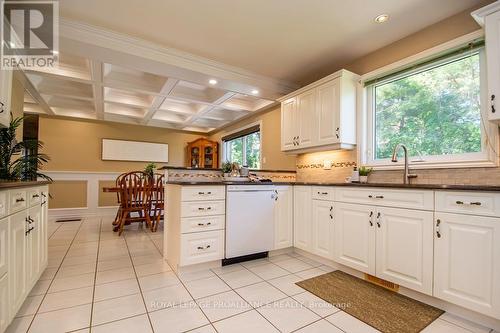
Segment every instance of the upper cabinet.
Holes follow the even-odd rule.
[[[0,127],[8,127],[10,122],[10,102],[11,98],[12,76],[12,70],[5,70],[1,69],[0,72]]]
[[[484,27],[485,31],[487,65],[488,88],[488,98],[490,105],[488,105],[489,111],[489,118],[491,121],[500,122],[500,2],[497,1],[489,5],[473,12],[472,15],[480,25]]]
[[[282,151],[289,151],[299,153],[311,151],[334,149],[352,149],[356,143],[356,89],[359,76],[346,70],[342,70],[333,74],[284,97],[281,101],[281,145]]]

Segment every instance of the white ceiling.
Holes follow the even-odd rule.
[[[85,0],[65,0],[60,2],[61,13],[63,17],[88,23],[188,52],[270,77],[302,84],[326,75],[335,68],[441,20],[480,3],[479,0],[286,0]],[[387,23],[381,25],[374,22],[374,17],[382,13],[388,13],[391,17]]]
[[[271,105],[279,98],[311,80],[327,75],[340,66],[429,25],[477,4],[482,0],[251,0],[61,0],[59,67],[51,70],[25,70],[25,112],[137,124],[208,133]],[[376,24],[373,19],[380,13],[388,13],[392,18],[385,24]],[[209,85],[209,79],[217,79],[217,85]]]

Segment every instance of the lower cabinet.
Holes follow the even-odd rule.
[[[274,212],[275,234],[274,250],[292,247],[293,245],[293,190],[292,186],[277,186],[276,189],[278,193],[278,197]]]
[[[371,206],[345,203],[336,203],[335,212],[334,247],[335,245],[334,257],[337,262],[368,274],[375,275],[375,237],[374,216],[376,213],[376,208]]]
[[[310,186],[294,186],[294,205],[293,209],[294,213],[293,215],[294,225],[293,223],[294,231],[294,246],[305,251],[312,252],[312,230],[311,226],[312,212],[312,191]]]
[[[334,259],[334,251],[333,247],[334,241],[334,202],[332,201],[312,200],[312,252],[317,255],[332,260]]]
[[[8,218],[0,219],[0,278],[8,271],[8,267],[9,257],[8,258],[9,250],[9,229]]]
[[[9,278],[7,274],[4,274],[4,276],[0,278],[0,332],[4,332],[9,324],[10,316],[9,298],[8,279]]]
[[[446,213],[436,213],[435,220],[434,265],[434,296],[464,307],[500,319],[500,218],[485,217]]]
[[[10,295],[11,313],[15,314],[18,310],[24,301],[25,296],[27,292],[27,266],[26,262],[27,256],[27,245],[26,222],[26,211],[22,211],[15,214],[10,217],[10,262],[9,269],[10,291]]]
[[[358,270],[427,294],[432,295],[433,264],[433,239],[432,235],[433,225],[433,212],[343,203],[336,203],[335,210],[335,221],[334,238],[335,250],[334,257],[337,262]]]
[[[27,272],[26,282],[28,286],[32,285],[37,281],[40,270],[41,235],[41,208],[38,204],[37,206],[30,208],[28,212],[27,223],[28,228],[26,238],[26,254]]]

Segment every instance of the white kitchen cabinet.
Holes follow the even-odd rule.
[[[359,76],[345,70],[341,70],[286,96],[281,99],[281,124],[282,136],[281,147],[283,151],[291,151],[299,153],[311,151],[333,149],[353,149],[356,142],[356,92]]]
[[[293,246],[293,186],[277,186],[276,189],[278,192],[278,199],[276,203],[274,214],[275,232],[275,243],[274,250],[288,248]]]
[[[26,238],[26,262],[27,266],[26,271],[27,275],[26,280],[27,285],[29,286],[34,284],[38,278],[38,273],[40,272],[40,268],[41,237],[41,212],[42,210],[40,205],[38,205],[33,207],[28,210],[27,225],[28,228]]]
[[[334,235],[334,256],[336,261],[347,266],[368,274],[375,275],[375,243],[376,239],[375,230],[375,221],[376,209],[372,206],[344,203],[336,203],[334,219],[335,220]]]
[[[27,258],[26,254],[27,250],[26,218],[27,216],[26,211],[22,211],[10,216],[9,220],[10,228],[10,250],[9,275],[11,313],[16,313],[24,301],[27,291]]]
[[[437,212],[435,216],[434,263],[434,296],[450,302],[495,318],[500,318],[500,218],[473,216]]]
[[[8,267],[9,257],[9,243],[8,222],[8,218],[0,219],[0,277],[7,273]]]
[[[489,120],[496,122],[500,122],[500,46],[500,2],[497,1],[473,12],[472,15],[480,25],[484,27],[485,31],[486,53],[487,70],[488,92],[488,100],[489,102],[488,109]]]
[[[334,250],[333,246],[334,242],[334,202],[330,201],[314,200],[312,202],[312,253],[325,258],[332,260],[334,259]]]
[[[293,206],[294,215],[293,219],[294,223],[294,247],[307,251],[311,251],[312,249],[312,199],[311,186],[294,186],[294,208]]]
[[[297,97],[292,97],[282,102],[281,109],[281,149],[284,151],[296,149],[295,148],[297,144],[298,127],[297,104]]]
[[[9,324],[10,320],[9,294],[9,283],[8,285],[9,279],[8,274],[3,275],[5,276],[0,276],[0,332],[4,332]]]
[[[8,127],[10,122],[10,115],[11,107],[10,109],[11,99],[12,77],[12,70],[5,70],[1,69],[0,72],[0,127]]]
[[[313,91],[307,91],[297,96],[297,116],[298,124],[297,143],[296,147],[301,148],[306,148],[315,144],[314,136],[316,135],[313,132],[315,127],[314,127],[316,103],[316,91],[312,90]]]
[[[374,221],[377,227],[376,234],[376,276],[426,294],[432,295],[433,272],[433,212],[393,208],[378,208]]]

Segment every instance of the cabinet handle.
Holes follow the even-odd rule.
[[[334,211],[333,210],[333,206],[330,207],[330,212]]]
[[[379,196],[375,196],[375,198],[379,199],[383,199],[385,197],[382,195],[377,195]]]
[[[437,219],[436,224],[436,234],[437,238],[441,238],[440,228],[441,220],[439,219]]]
[[[200,211],[209,210],[213,209],[210,207],[205,207],[207,208],[203,207],[198,207],[199,212]]]
[[[198,192],[199,195],[204,195],[206,193],[204,192]]]
[[[205,250],[210,248],[210,245],[206,245],[205,247],[199,246],[196,248],[199,250]]]
[[[491,112],[494,113],[496,112],[495,105],[495,96],[493,93],[491,96]]]
[[[5,111],[4,108],[5,104],[2,102],[0,102],[0,114],[4,112]]]
[[[340,138],[339,131],[339,127],[337,127],[336,130],[336,138],[339,139]]]
[[[206,222],[208,223],[198,223],[198,226],[207,226],[211,225],[211,222]]]
[[[26,200],[23,198],[19,198],[15,200],[17,202],[15,203],[23,202]]]
[[[35,194],[31,197],[34,198],[38,198],[41,196],[39,194]]]
[[[373,214],[373,211],[370,211],[369,218],[369,222],[370,226],[373,226],[372,218]]]
[[[373,195],[368,195],[368,198],[373,198]]]
[[[333,220],[333,215],[331,214],[329,214],[331,220]]]
[[[381,228],[380,217],[381,217],[381,213],[379,211],[377,214],[377,220],[376,224],[377,222],[377,227],[380,228]]]
[[[480,202],[465,202],[457,200],[456,203],[458,205],[473,205],[480,206],[483,204]]]

